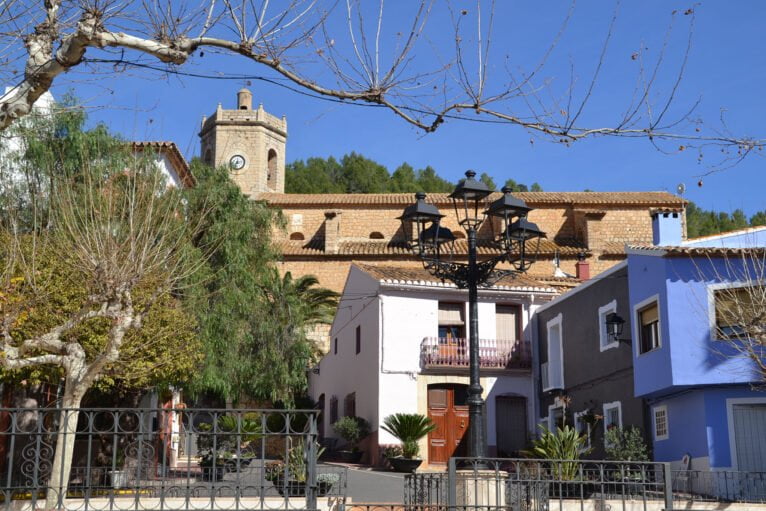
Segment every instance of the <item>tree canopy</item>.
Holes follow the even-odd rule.
[[[748,219],[744,212],[740,209],[735,209],[732,213],[722,212],[717,212],[701,208],[692,202],[687,205],[686,211],[687,235],[690,238],[715,234],[748,227],[766,225],[766,210],[757,212]]]
[[[318,157],[294,161],[286,166],[285,188],[286,193],[414,193],[420,191],[431,193],[446,193],[454,190],[455,184],[439,176],[436,170],[430,166],[416,170],[412,166],[405,162],[398,166],[392,173],[384,166],[359,154],[353,152],[342,157],[339,161],[332,157],[325,159]],[[528,191],[531,188],[508,179],[506,185],[517,191]],[[496,189],[494,179],[485,171],[480,177],[492,190]],[[533,191],[543,191],[539,184],[535,183],[530,186]]]

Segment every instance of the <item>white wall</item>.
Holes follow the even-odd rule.
[[[331,343],[329,352],[322,359],[319,365],[319,375],[312,374],[309,381],[309,393],[313,400],[318,400],[321,394],[325,395],[324,431],[326,437],[336,437],[330,422],[330,401],[334,395],[338,400],[338,418],[344,416],[344,398],[350,393],[356,393],[356,415],[369,421],[374,432],[378,419],[377,400],[378,390],[378,336],[379,328],[378,319],[379,299],[376,295],[378,283],[352,265],[330,334]],[[356,354],[356,326],[361,326],[361,352]],[[338,353],[334,353],[335,342],[338,338]]]

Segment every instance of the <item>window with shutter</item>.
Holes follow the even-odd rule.
[[[659,313],[658,303],[656,301],[638,311],[638,317],[639,333],[640,341],[639,348],[641,354],[654,350],[660,346]]]
[[[438,305],[438,334],[440,339],[465,338],[465,322],[464,317],[465,307],[465,303],[450,303],[440,302]]]

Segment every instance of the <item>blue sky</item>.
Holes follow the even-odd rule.
[[[404,161],[417,168],[432,165],[442,176],[456,181],[468,167],[491,174],[499,185],[509,177],[523,183],[539,182],[546,191],[675,190],[679,182],[686,185],[685,197],[706,208],[727,212],[740,207],[749,215],[766,207],[762,197],[766,181],[763,157],[753,156],[733,168],[703,177],[703,187],[697,184],[717,154],[707,150],[700,165],[696,150],[679,151],[676,143],[663,146],[673,154],[662,154],[644,139],[591,138],[568,147],[532,136],[519,127],[457,120],[447,121],[436,133],[424,134],[385,110],[327,102],[307,97],[268,83],[251,80],[254,101],[275,115],[287,115],[289,135],[287,160],[334,156],[356,151],[393,169]],[[690,56],[672,113],[679,113],[701,99],[693,117],[705,120],[704,129],[720,128],[719,119],[724,110],[728,128],[735,134],[766,139],[766,104],[763,100],[766,71],[763,31],[766,1],[700,2],[667,1],[622,2],[605,64],[581,124],[612,125],[634,90],[638,63],[630,57],[643,44],[648,59],[657,58],[673,9],[678,11],[656,92],[661,95],[670,91],[685,47],[690,17],[681,13],[694,6],[696,17]],[[199,154],[197,134],[202,116],[211,114],[219,101],[226,108],[235,108],[235,92],[244,85],[243,80],[219,80],[146,74],[136,70],[113,77],[70,73],[73,82],[62,82],[53,89],[57,97],[70,87],[91,108],[90,122],[103,122],[130,139],[175,141],[188,157]],[[612,2],[579,2],[566,31],[541,74],[549,86],[548,98],[561,99],[569,83],[571,64],[575,69],[576,89],[582,95],[592,73],[614,9]],[[569,6],[565,2],[502,1],[495,22],[493,54],[513,66],[529,68],[540,57],[555,34]],[[209,54],[180,70],[206,74],[274,76],[240,58]],[[451,34],[443,8],[432,16],[427,47],[448,48]],[[386,29],[395,30],[404,2],[388,2]],[[457,2],[459,8],[474,9],[475,2]],[[425,62],[434,57],[425,51],[417,56]],[[90,50],[91,59],[104,55]]]

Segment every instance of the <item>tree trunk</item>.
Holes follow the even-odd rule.
[[[82,385],[71,381],[67,381],[62,402],[61,419],[58,430],[55,450],[45,503],[45,510],[63,509],[65,503],[71,469],[74,450],[76,431],[80,406],[84,392],[81,388]]]

